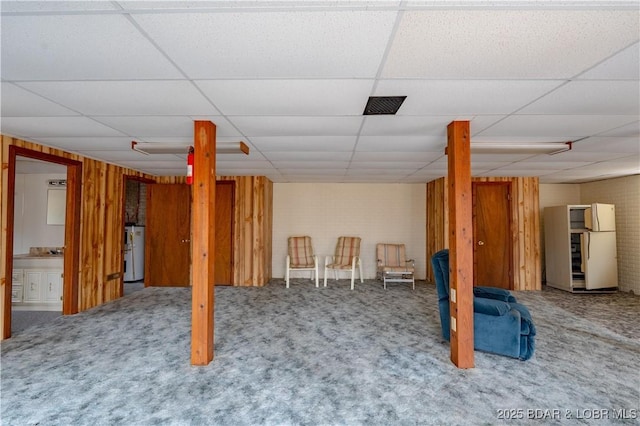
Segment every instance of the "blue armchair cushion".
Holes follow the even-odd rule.
[[[516,298],[507,290],[489,287],[476,287],[474,291],[474,317],[474,349],[526,360],[532,357],[535,349],[535,338],[536,330],[529,311],[525,306],[516,302]],[[443,339],[450,341],[449,263],[448,250],[442,250],[433,255],[431,260],[438,294],[438,301]]]
[[[511,306],[507,303],[499,300],[490,299],[486,299],[478,297],[474,297],[473,308],[475,313],[479,313],[487,315],[500,316],[507,314],[511,310]]]
[[[512,295],[510,291],[502,288],[490,287],[476,286],[473,290],[475,297],[487,298],[505,301],[506,302],[517,302],[516,298]]]

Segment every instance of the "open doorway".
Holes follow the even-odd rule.
[[[123,273],[121,295],[127,295],[144,288],[146,232],[147,188],[154,181],[135,176],[124,176],[123,222],[125,223],[123,245]]]
[[[12,322],[13,304],[29,307],[31,311],[42,311],[42,307],[53,307],[64,315],[78,313],[78,286],[81,188],[82,162],[11,145],[9,149],[7,184],[7,232],[6,251],[4,260],[7,273],[4,297],[2,334],[4,339],[10,337],[12,332]],[[34,220],[44,222],[44,226],[62,227],[44,238],[51,238],[38,243],[38,233],[23,229],[31,225],[24,222],[32,220],[24,215],[36,214],[26,203],[40,203],[43,216]],[[37,174],[24,172],[34,171],[37,166],[52,172],[52,179],[45,179],[44,193],[36,194],[40,199],[26,199],[32,195],[27,193],[35,188],[24,175]],[[39,264],[31,263],[36,259],[27,259],[31,253],[35,257],[40,255]],[[64,185],[64,193],[52,192],[50,202],[48,190],[59,191]],[[54,265],[44,265],[42,261],[53,262]],[[62,233],[62,245],[57,244]],[[35,321],[32,316],[26,321]],[[41,178],[32,179],[39,183]],[[15,248],[21,253],[13,253]],[[50,189],[48,180],[52,180]],[[14,254],[19,257],[14,260]]]
[[[12,273],[12,313],[11,328],[12,334],[22,331],[31,326],[49,322],[62,314],[62,291],[64,236],[64,227],[66,208],[66,166],[17,155],[15,173],[14,208],[13,268]]]

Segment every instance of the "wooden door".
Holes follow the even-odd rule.
[[[191,212],[191,188],[185,184],[149,184],[147,188],[146,235],[145,250],[145,286],[190,286],[191,246],[191,226],[190,222]]]
[[[513,289],[511,266],[512,262],[512,247],[510,201],[510,183],[506,182],[472,182],[473,210],[474,258],[474,285],[498,287],[508,289]]]
[[[235,182],[231,181],[218,181],[216,187],[215,224],[215,255],[214,272],[216,285],[233,285],[233,247],[234,203],[234,196]]]

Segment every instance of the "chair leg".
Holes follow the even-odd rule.
[[[312,273],[315,278],[315,287],[317,288],[319,287],[318,270],[316,266],[315,272],[314,270]]]
[[[325,267],[324,272],[324,287],[327,287],[327,280],[328,268]]]
[[[289,267],[287,267],[286,270],[285,280],[286,284],[286,288],[289,288],[289,276],[290,270],[289,272]]]
[[[355,271],[355,269],[354,267],[351,271],[351,290],[354,290]]]

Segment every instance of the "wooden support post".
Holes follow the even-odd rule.
[[[216,126],[208,121],[195,121],[194,144],[192,219],[192,328],[191,365],[206,365],[213,359],[214,351],[214,289],[215,219],[215,202],[216,176],[215,172],[216,156]]]
[[[471,163],[470,148],[470,129],[468,121],[454,121],[447,126],[448,141],[447,152],[448,156],[449,234],[450,302],[451,324],[451,332],[450,345],[452,362],[459,368],[474,368],[473,297],[473,238],[472,215]]]

